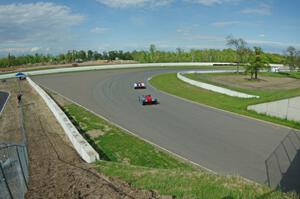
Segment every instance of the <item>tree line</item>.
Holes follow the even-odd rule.
[[[229,48],[221,50],[217,49],[210,49],[196,50],[198,49],[185,50],[178,48],[174,51],[164,51],[157,49],[155,45],[151,44],[148,50],[132,51],[107,51],[101,52],[89,50],[88,51],[78,50],[72,50],[62,54],[56,55],[50,55],[36,54],[16,56],[9,54],[6,57],[0,58],[0,67],[8,67],[33,64],[39,63],[40,64],[61,64],[100,60],[133,60],[142,63],[177,62],[234,62],[239,64],[250,63],[256,51],[247,47],[247,43],[243,39],[239,38],[227,37],[227,44]],[[264,61],[269,63],[288,64],[293,70],[300,66],[300,53],[293,47],[289,47],[284,55],[264,52],[260,49]]]

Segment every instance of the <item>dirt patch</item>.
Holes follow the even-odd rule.
[[[24,103],[28,105],[24,107],[24,116],[25,124],[28,140],[28,146],[30,166],[29,188],[25,198],[160,198],[155,192],[138,190],[117,179],[106,177],[92,168],[92,165],[85,163],[77,154],[71,145],[60,126],[42,99],[31,88],[25,80],[22,84],[24,92]]]
[[[100,136],[104,135],[106,133],[100,130],[91,130],[86,132],[90,137],[94,139],[99,137]]]
[[[292,89],[299,88],[300,86],[300,81],[299,79],[291,78],[280,77],[280,78],[276,77],[272,77],[260,76],[260,79],[256,80],[251,80],[250,81],[249,76],[243,75],[228,75],[220,76],[222,75],[219,75],[215,76],[211,76],[210,79],[215,82],[224,84],[232,86],[245,88],[258,89]]]
[[[19,90],[18,81],[14,79],[9,79],[11,80],[7,80],[4,82],[0,81],[0,90],[6,92],[10,93],[10,95],[6,104],[1,114],[0,115],[0,141],[3,142],[20,142],[22,138],[20,130],[19,115],[19,109],[17,101],[17,95],[19,94]]]

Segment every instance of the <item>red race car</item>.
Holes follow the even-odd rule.
[[[139,81],[139,82],[134,83],[134,89],[146,89],[145,83]]]
[[[154,98],[150,95],[144,95],[139,97],[139,101],[140,101],[142,105],[147,105],[158,104],[158,100],[155,98]]]

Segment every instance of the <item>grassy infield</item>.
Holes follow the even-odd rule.
[[[175,95],[197,102],[221,109],[256,118],[288,126],[294,128],[300,129],[300,123],[295,122],[268,116],[262,114],[258,114],[253,111],[248,111],[247,108],[249,105],[263,103],[291,97],[300,96],[300,87],[295,89],[283,90],[270,90],[258,90],[242,88],[225,85],[211,81],[210,77],[214,75],[221,75],[219,74],[186,74],[189,78],[216,85],[245,93],[260,96],[260,99],[242,99],[228,96],[203,89],[198,88],[182,82],[183,81],[178,80],[175,73],[171,73],[167,74],[163,74],[155,77],[151,80],[151,84],[157,88],[168,93]],[[300,73],[295,72],[290,74],[286,73],[267,73],[261,74],[266,76],[287,77],[300,78]],[[228,73],[229,74],[220,74],[223,75],[233,75]]]
[[[232,176],[223,176],[212,174],[194,167],[189,164],[175,158],[157,149],[151,145],[127,133],[95,115],[76,105],[72,104],[64,107],[65,111],[73,120],[73,121],[98,152],[102,154],[103,160],[96,163],[97,169],[107,175],[120,177],[138,188],[155,190],[164,195],[174,195],[180,198],[284,198],[283,193],[276,191],[272,191],[265,186],[249,183],[238,177]],[[293,96],[300,95],[300,88],[288,91],[256,91],[244,89],[235,89],[247,93],[261,96],[261,99],[248,99],[244,100],[226,96],[193,87],[179,81],[174,73],[170,74],[164,74],[153,78],[151,82],[154,86],[162,90],[191,100],[227,110],[238,113],[299,128],[299,124],[257,114],[246,110],[246,105],[257,103]],[[189,75],[194,79],[199,79],[202,81],[209,82],[209,75],[197,76],[199,75]],[[95,138],[88,136],[91,130],[101,131],[101,135]]]

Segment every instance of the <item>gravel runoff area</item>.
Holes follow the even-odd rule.
[[[109,70],[75,73],[59,74],[43,76],[33,78],[36,82],[57,92],[69,98],[91,110],[103,116],[138,135],[156,144],[221,174],[237,174],[260,183],[266,183],[267,179],[265,166],[264,162],[290,130],[286,128],[218,110],[197,104],[188,102],[160,92],[148,85],[146,90],[133,90],[133,83],[140,80],[146,82],[148,78],[154,75],[166,72],[176,72],[176,70],[126,69],[122,70]],[[160,104],[156,106],[143,106],[139,103],[138,97],[144,94],[151,94],[159,100]]]
[[[30,166],[29,188],[25,198],[118,198],[160,198],[156,192],[138,190],[118,179],[108,178],[103,175],[94,169],[92,165],[86,163],[80,158],[72,147],[59,124],[42,99],[29,85],[26,81],[22,81],[21,84],[23,91],[24,114],[25,126],[27,134]],[[0,124],[2,130],[8,129],[14,127],[15,134],[1,134],[1,140],[5,139],[8,141],[15,141],[19,139],[18,118],[18,111],[15,96],[18,93],[17,80],[9,80],[6,84],[1,84],[1,89],[11,92],[12,97],[8,103],[6,108],[1,116],[1,120]]]

